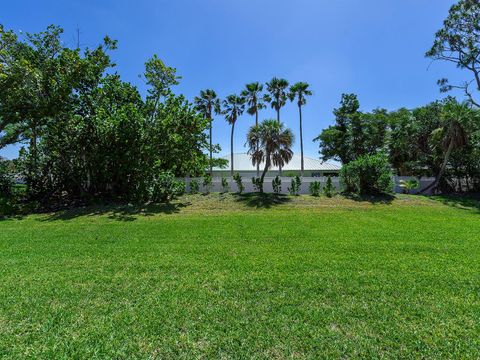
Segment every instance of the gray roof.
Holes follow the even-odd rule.
[[[324,162],[318,159],[314,159],[309,157],[304,157],[304,169],[308,171],[340,171],[340,166],[332,163]],[[250,156],[246,153],[234,153],[234,171],[256,171],[256,166],[253,166]],[[287,164],[283,168],[284,171],[293,171],[301,169],[301,158],[300,154],[294,154],[292,160]],[[216,167],[213,168],[214,171],[225,171],[230,169],[230,154],[222,157],[224,159],[228,161],[228,166],[224,169]],[[278,170],[278,167],[272,166],[270,170]],[[260,164],[260,168],[263,168],[264,164]]]

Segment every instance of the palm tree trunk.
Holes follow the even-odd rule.
[[[300,138],[301,156],[301,175],[303,178],[304,174],[304,158],[303,141],[303,137],[302,118],[302,108],[300,104],[299,105],[299,110],[300,128]]]
[[[263,193],[263,189],[264,179],[268,170],[270,166],[270,153],[267,153],[266,156],[265,166],[261,177],[261,185],[260,192]]]
[[[255,112],[256,117],[255,124],[258,128],[258,109],[256,109],[256,114]],[[261,164],[257,163],[257,170],[256,168],[257,173],[257,177],[259,177],[260,173],[260,165]],[[256,149],[258,152],[259,146],[259,142],[257,139]]]
[[[438,174],[437,175],[434,182],[428,186],[424,189],[420,191],[420,193],[424,193],[431,189],[436,189],[446,169],[446,167],[448,163],[449,158],[453,149],[454,142],[453,139],[451,139],[446,153],[442,164]]]
[[[235,122],[232,123],[231,136],[231,159],[230,163],[231,167],[231,175],[233,178],[234,172],[234,149],[233,145],[234,135],[234,130]]]
[[[210,157],[209,166],[210,176],[213,176],[212,164],[213,160],[212,153],[212,119],[210,118],[209,136],[209,147]]]
[[[277,108],[277,121],[280,126],[281,121],[280,123],[280,108]],[[282,174],[282,167],[283,166],[279,165],[279,175],[281,178]]]

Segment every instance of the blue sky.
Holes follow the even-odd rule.
[[[439,93],[436,80],[443,77],[458,79],[463,75],[451,65],[437,62],[432,64],[424,55],[452,4],[452,0],[313,0],[135,0],[26,0],[22,1],[9,1],[2,5],[0,21],[6,28],[31,32],[42,31],[48,24],[57,24],[65,29],[64,41],[74,46],[76,29],[80,28],[82,45],[94,47],[106,34],[119,41],[119,48],[112,56],[123,79],[137,85],[144,94],[145,88],[138,75],[143,72],[144,62],[155,53],[169,65],[176,67],[183,80],[175,90],[191,99],[202,89],[213,88],[221,97],[240,92],[247,82],[257,81],[266,82],[274,76],[287,78],[290,82],[303,81],[310,83],[314,93],[304,110],[304,135],[305,151],[308,156],[318,157],[318,145],[310,141],[334,121],[332,110],[338,105],[342,92],[355,92],[359,97],[362,110],[367,111],[377,107],[393,109],[423,105],[443,96]],[[229,125],[219,116],[214,122],[214,141],[222,145],[222,155],[229,152]],[[254,118],[244,114],[236,126],[235,151],[244,151],[245,135]],[[298,134],[297,106],[289,103],[282,112],[282,120]],[[11,158],[16,156],[19,147],[9,147],[0,151],[0,156]],[[269,109],[261,113],[261,118],[274,117],[274,112]],[[299,149],[298,137],[294,149]]]

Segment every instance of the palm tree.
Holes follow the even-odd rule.
[[[212,177],[212,168],[213,158],[212,151],[213,153],[212,137],[212,133],[213,113],[220,114],[220,101],[217,96],[214,90],[209,89],[200,91],[200,97],[195,97],[194,101],[196,109],[207,119],[209,120],[209,159],[210,157],[209,166],[209,172]]]
[[[266,83],[267,87],[267,90],[270,95],[265,96],[265,101],[270,102],[272,108],[276,110],[277,116],[277,121],[280,125],[280,111],[282,107],[286,104],[287,99],[287,95],[286,91],[290,83],[285,79],[281,79],[274,77],[271,81]],[[282,168],[280,165],[279,171],[282,176]]]
[[[283,166],[291,160],[293,155],[292,147],[294,140],[294,136],[290,129],[286,129],[284,125],[273,119],[268,120],[264,120],[260,125],[251,127],[247,136],[247,141],[249,148],[248,152],[251,157],[253,166],[264,162],[265,166],[260,180],[261,186],[259,191],[263,192],[263,184],[265,176],[272,164],[279,167]]]
[[[235,95],[229,95],[223,102],[223,109],[224,107],[223,113],[228,123],[232,126],[231,131],[231,159],[230,163],[231,167],[231,175],[233,178],[234,172],[234,153],[233,146],[234,134],[234,130],[235,124],[239,116],[243,114],[245,107],[245,100],[243,97]]]
[[[297,98],[297,103],[299,110],[300,135],[301,159],[301,176],[305,175],[304,174],[304,162],[303,139],[302,116],[302,106],[306,104],[306,96],[311,96],[312,92],[309,89],[309,84],[304,82],[299,82],[290,87],[288,97],[292,102]]]
[[[248,106],[247,113],[251,115],[255,115],[255,125],[258,126],[258,120],[259,110],[266,108],[262,97],[263,85],[257,82],[254,82],[246,85],[246,89],[242,91],[241,95],[244,97]],[[257,163],[257,178],[260,172],[259,165]]]
[[[460,104],[454,100],[451,100],[445,105],[441,119],[441,126],[432,132],[432,137],[440,136],[442,137],[441,144],[444,154],[442,163],[439,171],[435,178],[435,181],[420,192],[423,193],[428,191],[428,190],[437,188],[444,174],[450,158],[452,151],[463,148],[468,143],[468,137],[467,132],[463,126],[473,119],[478,119],[477,112],[473,111],[470,107],[465,104]]]

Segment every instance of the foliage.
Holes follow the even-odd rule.
[[[228,193],[230,189],[229,183],[227,178],[223,177],[222,176],[221,181],[222,190],[224,193]]]
[[[323,188],[323,193],[326,197],[330,198],[333,197],[333,196],[335,192],[335,187],[333,186],[332,177],[330,176],[328,176],[324,187]]]
[[[319,181],[313,181],[315,182],[311,182],[309,186],[309,190],[311,195],[317,197],[320,195],[321,185]]]
[[[273,192],[278,195],[279,194],[280,194],[282,190],[282,185],[281,187],[282,182],[280,177],[278,175],[273,179],[272,184]]]
[[[235,95],[230,95],[222,102],[223,108],[223,113],[227,121],[231,126],[231,135],[230,139],[231,147],[231,158],[230,162],[231,172],[232,177],[234,173],[234,155],[233,151],[234,147],[234,131],[236,122],[238,117],[242,115],[245,109],[245,98]]]
[[[241,175],[239,173],[235,173],[233,176],[233,180],[235,181],[237,188],[237,192],[240,194],[242,194],[245,188],[243,183]]]
[[[12,192],[13,185],[14,183],[12,175],[7,162],[0,158],[0,198],[6,198],[10,196]]]
[[[190,193],[193,194],[197,194],[199,191],[200,185],[198,179],[191,179],[190,182]]]
[[[205,174],[203,178],[203,182],[202,184],[204,189],[207,194],[210,193],[211,189],[213,185],[212,176],[209,174]]]
[[[299,177],[298,175],[293,178],[292,178],[290,187],[288,189],[290,195],[298,196],[302,182],[300,176]]]
[[[215,146],[210,146],[205,132],[211,124],[182,96],[175,96],[169,88],[179,82],[175,69],[167,67],[156,55],[146,63],[145,77],[148,87],[148,95],[144,100],[135,86],[121,80],[120,76],[110,71],[113,66],[107,52],[116,48],[116,42],[107,37],[102,44],[92,50],[71,49],[64,47],[61,39],[62,29],[50,25],[46,31],[36,34],[28,34],[23,41],[10,31],[0,29],[0,148],[8,144],[24,144],[18,167],[26,180],[29,198],[45,203],[108,198],[130,201],[150,201],[151,189],[156,186],[157,174],[170,170],[174,176],[201,175],[208,168],[209,160],[204,151]]]
[[[388,123],[386,110],[380,109],[375,110],[371,113],[363,113],[359,111],[360,105],[356,95],[352,94],[343,94],[340,107],[334,110],[335,120],[335,125],[329,127],[322,132],[314,141],[318,141],[323,160],[333,159],[341,162],[347,164],[366,154],[371,154],[383,149],[385,143]]]
[[[263,179],[259,177],[252,177],[252,183],[255,190],[256,191],[262,193],[263,193],[263,188],[264,182],[263,184]]]
[[[152,183],[151,194],[151,199],[153,202],[168,203],[172,200],[177,196],[183,194],[185,191],[185,183],[179,181],[175,178],[174,174],[170,171],[162,171],[159,175],[155,177]]]
[[[257,126],[252,126],[247,135],[247,143],[249,148],[248,153],[251,157],[253,165],[257,164],[264,163],[264,168],[261,177],[263,183],[265,176],[272,165],[277,166],[280,168],[290,161],[293,156],[292,145],[293,147],[294,136],[290,129],[286,129],[284,125],[272,119],[265,120]]]
[[[406,180],[401,180],[399,181],[399,185],[403,190],[405,194],[409,194],[412,190],[418,189],[420,187],[420,183],[418,179],[414,178],[410,178]]]
[[[352,193],[364,195],[372,195],[386,193],[391,193],[393,189],[392,173],[390,167],[387,156],[383,154],[376,154],[374,155],[365,155],[356,160],[349,163],[343,166],[340,173],[340,177],[345,191],[348,193]]]
[[[426,56],[435,60],[447,61],[453,63],[460,69],[469,71],[471,75],[471,79],[461,84],[451,85],[447,79],[442,79],[438,81],[442,92],[446,92],[456,88],[463,90],[470,104],[480,108],[480,103],[477,97],[480,85],[480,3],[476,0],[461,0],[450,8],[448,17],[443,24],[443,28],[438,31],[435,35],[435,39],[432,47],[426,54]],[[472,89],[472,82],[474,85]]]

